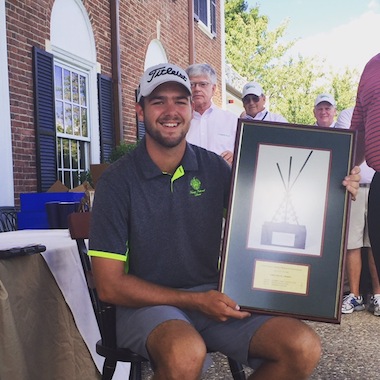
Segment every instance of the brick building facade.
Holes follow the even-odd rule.
[[[166,60],[184,67],[192,63],[209,62],[218,72],[218,91],[214,100],[218,106],[222,104],[224,82],[222,83],[224,62],[223,51],[223,2],[210,0],[123,0],[0,0],[0,22],[3,18],[6,24],[0,23],[0,36],[7,44],[0,49],[0,69],[4,74],[0,89],[0,111],[9,115],[0,126],[0,148],[3,163],[0,169],[1,187],[7,187],[0,195],[0,206],[18,204],[20,193],[45,191],[47,185],[72,173],[75,169],[53,173],[44,177],[45,163],[50,169],[65,165],[67,146],[71,149],[70,158],[72,162],[82,159],[83,170],[87,170],[89,164],[98,163],[105,159],[103,139],[106,134],[102,124],[112,123],[113,138],[107,142],[109,149],[122,140],[133,142],[137,136],[134,100],[139,78],[146,67]],[[50,71],[52,82],[47,95],[45,89],[46,78],[41,79],[39,70],[42,66],[38,58],[42,56]],[[199,14],[200,3],[207,5],[207,14]],[[104,108],[112,116],[111,121],[101,116]],[[44,136],[50,138],[49,143],[52,150],[46,149]],[[113,87],[102,87],[101,78]],[[62,123],[61,129],[55,126],[49,131],[53,123]],[[62,78],[61,86],[57,84],[57,78]],[[54,118],[45,117],[45,111]],[[71,147],[78,145],[78,152]],[[40,133],[47,125],[47,131]],[[108,91],[109,98],[103,96]]]

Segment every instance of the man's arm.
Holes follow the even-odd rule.
[[[124,262],[118,260],[96,257],[92,257],[92,266],[98,294],[100,299],[105,302],[130,307],[139,307],[159,305],[169,305],[181,308],[198,310],[215,319],[222,321],[232,318],[242,319],[250,315],[250,313],[240,311],[238,305],[226,295],[214,290],[206,292],[192,292],[179,290],[161,286],[148,282],[137,277],[124,272]]]

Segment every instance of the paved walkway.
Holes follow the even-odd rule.
[[[376,317],[367,311],[362,311],[347,315],[342,315],[341,324],[336,324],[312,322],[306,322],[312,326],[321,338],[323,350],[322,358],[318,366],[310,378],[310,380],[375,380],[380,379],[380,317]],[[230,380],[232,378],[229,372],[228,363],[222,355],[218,354],[213,354],[215,363],[202,378],[205,380]],[[151,378],[151,373],[150,369],[146,369],[143,379],[147,380]]]

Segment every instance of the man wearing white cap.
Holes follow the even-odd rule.
[[[243,88],[242,97],[242,102],[246,113],[241,116],[250,119],[263,121],[282,122],[287,122],[287,120],[281,115],[273,113],[269,111],[265,108],[266,97],[260,84],[253,81],[246,84]]]
[[[204,63],[190,65],[186,70],[190,80],[192,91],[193,103],[194,111],[189,131],[186,138],[188,142],[209,150],[221,156],[230,164],[232,163],[238,117],[231,112],[221,109],[214,104],[212,100],[216,90],[217,78],[215,70],[209,64]]]
[[[317,96],[314,107],[314,115],[316,119],[316,125],[322,127],[328,127],[332,128],[335,127],[336,104],[334,97],[330,94],[325,93]]]
[[[256,369],[252,377],[270,379],[306,379],[316,366],[321,354],[320,340],[312,328],[300,320],[284,317],[253,314],[241,310],[234,300],[218,291],[220,242],[223,213],[228,204],[231,178],[231,169],[224,159],[212,152],[186,142],[185,136],[190,126],[192,115],[191,84],[186,72],[177,66],[166,63],[149,68],[141,78],[136,109],[139,120],[145,122],[146,134],[135,150],[119,159],[104,172],[97,185],[92,214],[89,248],[97,290],[101,300],[117,305],[117,338],[119,347],[127,347],[149,359],[153,365],[155,379],[199,379],[207,359],[207,349],[221,352],[236,361]],[[355,195],[359,179],[356,168],[342,183]]]

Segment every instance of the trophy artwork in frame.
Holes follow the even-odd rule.
[[[311,150],[298,172],[295,178],[292,178],[292,156],[289,157],[288,172],[287,179],[285,179],[279,163],[277,161],[276,166],[284,188],[284,196],[276,212],[271,221],[264,222],[261,235],[261,244],[297,248],[304,249],[305,247],[307,230],[305,225],[299,224],[296,211],[292,201],[292,190],[310,158],[314,150]]]

